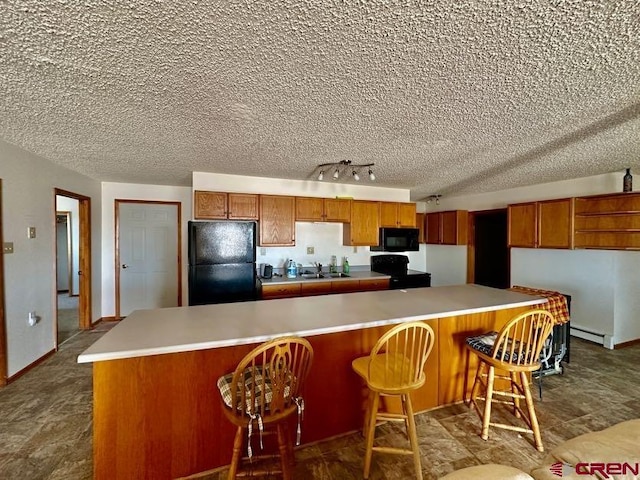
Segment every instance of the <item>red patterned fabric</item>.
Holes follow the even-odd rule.
[[[546,304],[534,305],[533,308],[541,308],[549,311],[554,316],[556,324],[563,324],[569,321],[570,319],[567,301],[566,297],[562,294],[556,291],[553,291],[538,289],[516,285],[509,289],[509,290],[521,293],[539,296],[547,298],[548,300]]]

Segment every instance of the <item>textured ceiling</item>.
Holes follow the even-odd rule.
[[[64,166],[103,181],[189,185],[192,171],[304,179],[317,177],[317,164],[348,159],[356,163],[375,162],[376,185],[410,189],[414,201],[435,193],[447,195],[488,191],[634,168],[640,173],[640,3],[636,0],[525,0],[502,2],[452,0],[431,2],[322,0],[162,1],[0,0],[0,138]]]

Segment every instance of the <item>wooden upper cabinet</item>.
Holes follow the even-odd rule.
[[[259,196],[255,194],[229,193],[228,196],[228,218],[231,219],[258,220],[259,216]]]
[[[260,224],[259,228],[260,234],[260,246],[291,246],[295,245],[295,201],[296,197],[290,196],[280,196],[260,195]]]
[[[415,228],[416,224],[416,207],[415,203],[382,202],[380,202],[380,227],[410,227]]]
[[[468,242],[468,212],[465,210],[452,210],[454,211],[434,212],[425,214],[425,239],[427,244],[456,245],[466,245]]]
[[[423,213],[416,213],[416,227],[417,227],[419,231],[419,235],[418,239],[419,243],[426,243],[425,226],[425,214]]]
[[[347,223],[351,220],[351,199],[337,199],[310,197],[296,197],[296,221],[340,222]]]
[[[573,232],[574,200],[570,198],[522,203],[508,206],[508,243],[510,247],[535,248],[550,248],[569,249],[573,248]]]
[[[201,191],[194,191],[194,219],[229,219],[258,220],[258,195],[252,194],[232,193]]]
[[[618,193],[616,194],[602,195],[587,197],[580,197],[575,199],[575,248],[631,250],[640,250],[640,193]]]
[[[537,202],[529,202],[518,204],[508,205],[508,247],[514,247],[536,248],[537,243]]]
[[[417,226],[416,221],[416,203],[398,203],[398,215],[397,215],[399,227],[407,227],[414,228]]]
[[[380,202],[353,200],[351,204],[351,219],[350,223],[344,225],[343,232],[343,244],[357,246],[378,246],[379,240]]]
[[[425,243],[430,244],[441,244],[441,235],[440,231],[441,227],[441,216],[440,212],[434,212],[432,213],[425,214]]]
[[[351,220],[351,199],[338,199],[324,198],[324,221],[331,222],[349,223]]]
[[[227,193],[202,191],[194,191],[194,219],[227,219]]]
[[[569,249],[573,248],[574,212],[574,200],[570,198],[565,199],[551,200],[538,202],[538,235],[537,244],[538,248],[554,248]]]
[[[445,245],[466,245],[468,241],[468,212],[464,210],[456,210],[454,211],[449,211],[441,212],[441,243]]]
[[[295,221],[324,221],[324,198],[306,197],[296,197],[295,205],[296,205]]]

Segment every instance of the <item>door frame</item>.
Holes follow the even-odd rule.
[[[5,317],[5,308],[4,271],[4,248],[0,252],[0,387],[7,385],[7,380],[8,368],[6,326]],[[3,224],[2,215],[2,179],[0,179],[0,244],[4,247],[2,229]]]
[[[506,212],[508,208],[504,207],[505,208],[498,208],[485,210],[471,211],[468,212],[468,232],[467,255],[467,283],[471,284],[475,283],[475,269],[476,247],[475,239],[476,221],[476,217],[485,214],[494,213],[503,211]],[[510,283],[511,276],[510,269],[510,260],[511,262],[510,253],[511,251],[509,247],[509,255],[507,259],[507,263],[509,282]]]
[[[57,258],[58,253],[57,236],[57,216],[65,216],[67,220],[66,222],[67,238],[67,243],[66,247],[67,251],[67,255],[68,283],[69,287],[68,292],[69,296],[73,296],[73,267],[72,248],[73,250],[72,236],[71,211],[62,211],[56,210],[56,266],[58,265]],[[57,291],[57,284],[56,289]]]
[[[56,231],[57,213],[57,205],[56,196],[62,196],[74,199],[78,201],[79,219],[79,243],[78,247],[79,265],[79,298],[78,305],[79,327],[82,330],[87,330],[92,328],[92,264],[91,259],[92,255],[91,250],[91,198],[77,193],[58,188],[54,188],[53,203],[53,212],[54,232]],[[58,346],[57,332],[58,328],[57,285],[57,266],[55,263],[57,260],[57,236],[54,235],[54,268],[55,272],[54,289],[53,288],[55,308],[56,350]],[[70,285],[70,293],[72,290],[72,285]]]
[[[181,202],[177,201],[156,201],[144,200],[122,199],[115,199],[114,210],[115,219],[114,224],[114,231],[115,253],[114,257],[115,281],[115,320],[120,320],[123,318],[120,314],[120,286],[121,288],[120,276],[120,205],[125,203],[136,204],[163,205],[175,205],[177,208],[177,262],[178,282],[177,289],[178,296],[177,300],[178,306],[182,306],[182,247],[181,224],[182,220],[181,209]]]

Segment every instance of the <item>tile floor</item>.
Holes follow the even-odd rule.
[[[91,431],[91,365],[77,365],[75,357],[109,328],[109,324],[102,324],[95,330],[78,334],[63,344],[56,354],[0,391],[0,479],[61,480],[90,479],[92,474]],[[571,364],[567,365],[564,374],[544,378],[543,401],[537,400],[537,409],[547,450],[565,440],[586,432],[598,430],[627,419],[640,418],[640,345],[612,351],[572,338]],[[420,414],[417,418],[425,479],[435,479],[453,470],[477,464],[493,462],[511,465],[529,471],[545,454],[537,453],[528,436],[519,437],[515,431],[492,430],[488,442],[478,436],[480,423],[476,415],[463,405],[454,405]],[[359,434],[355,433],[296,450],[296,478],[307,480],[345,480],[362,478],[363,441]],[[370,479],[381,480],[413,478],[411,458],[374,454]],[[377,428],[377,441],[391,445],[406,441],[397,425],[391,423]],[[225,478],[223,470],[207,477],[211,479]]]

